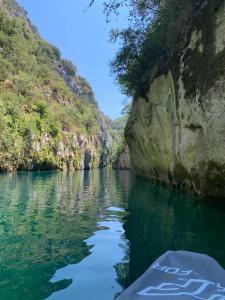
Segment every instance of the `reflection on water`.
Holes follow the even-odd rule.
[[[105,228],[104,230],[97,231],[94,236],[84,241],[91,247],[92,245],[91,254],[88,256],[78,264],[69,265],[57,271],[51,281],[55,282],[66,279],[73,281],[71,285],[65,290],[53,294],[49,299],[74,299],[75,294],[78,299],[93,299],[93,292],[94,294],[94,299],[113,299],[117,292],[121,290],[121,286],[115,281],[116,275],[116,271],[111,267],[123,260],[124,254],[120,247],[126,247],[126,243],[121,240],[121,234],[123,234],[122,226],[114,216],[103,222],[99,222],[99,226]]]
[[[183,194],[146,181],[141,178],[137,178],[133,183],[128,198],[128,213],[124,220],[125,238],[129,240],[129,263],[125,263],[124,267],[127,271],[125,277],[123,273],[122,286],[127,287],[142,274],[152,263],[155,259],[168,250],[184,250],[205,253],[213,257],[225,268],[225,240],[224,236],[225,220],[225,209],[214,204],[208,204],[188,195]]]
[[[127,171],[123,176],[109,171],[102,171],[67,173],[56,172],[26,173],[4,175],[0,175],[0,299],[44,299],[48,297],[52,299],[77,299],[94,299],[98,300],[113,299],[116,294],[121,291],[121,287],[117,281],[117,275],[115,269],[116,263],[125,262],[126,242],[123,237],[122,218],[125,214],[126,201],[130,182],[130,175]],[[97,287],[101,287],[101,292]]]
[[[207,253],[215,258],[225,267],[225,241],[223,232],[225,227],[225,210],[201,202],[193,197],[176,192],[148,182],[140,178],[136,178],[128,171],[101,170],[97,171],[71,173],[49,172],[0,175],[0,300],[72,299],[81,300],[113,300],[115,296],[142,274],[156,258],[169,249],[181,249]]]

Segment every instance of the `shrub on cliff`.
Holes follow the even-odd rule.
[[[75,65],[69,60],[65,59],[61,59],[61,64],[62,62],[63,67],[67,74],[71,76],[75,76],[76,74],[76,70],[77,72]]]
[[[125,7],[128,12],[128,27],[121,30],[112,30],[111,37],[112,41],[120,40],[121,47],[111,65],[112,70],[121,86],[124,93],[131,96],[140,95],[144,95],[150,79],[150,75],[156,66],[163,66],[171,55],[173,51],[173,46],[176,42],[177,35],[186,24],[188,12],[192,11],[193,8],[205,0],[131,0],[127,1],[109,0],[104,2],[104,10],[108,20],[112,14],[119,14],[121,8]],[[90,2],[93,4],[94,0]]]

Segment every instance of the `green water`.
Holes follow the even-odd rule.
[[[126,287],[142,274],[157,257],[169,249],[182,249],[206,253],[214,257],[225,267],[225,209],[201,202],[193,197],[165,189],[139,178],[135,178],[129,171],[100,170],[99,171],[68,173],[55,172],[25,173],[0,175],[0,300],[56,299],[93,300],[112,300]]]

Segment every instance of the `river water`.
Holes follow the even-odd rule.
[[[204,203],[193,197],[155,185],[141,178],[136,177],[129,171],[98,170],[94,171],[81,171],[74,173],[52,172],[40,172],[0,175],[0,300],[37,300],[41,299],[84,300],[112,300],[144,272],[155,259],[166,251],[180,249],[206,253],[218,260],[221,265],[225,268],[225,209],[211,204]]]

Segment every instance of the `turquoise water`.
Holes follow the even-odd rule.
[[[52,172],[22,173],[16,174],[0,175],[0,300],[56,299],[93,300],[113,300],[124,289],[143,273],[156,258],[169,249],[182,249],[206,253],[214,257],[225,267],[225,240],[224,236],[225,220],[225,209],[211,204],[206,204],[190,196],[166,189],[148,182],[140,178],[136,178],[128,171],[99,170],[72,173]]]

